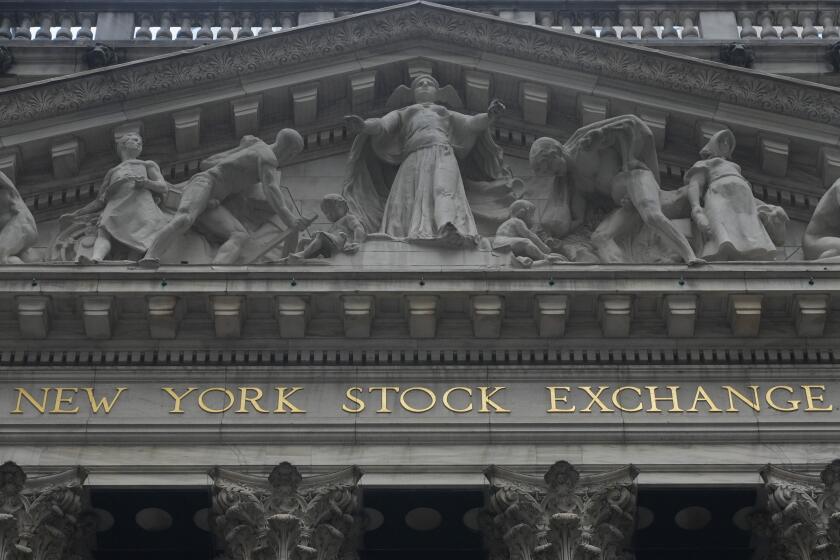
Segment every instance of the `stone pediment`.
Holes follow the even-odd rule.
[[[210,156],[231,148],[247,133],[269,140],[281,129],[294,126],[303,135],[304,151],[282,171],[298,217],[319,214],[321,196],[342,192],[346,177],[345,163],[355,135],[342,119],[348,113],[379,118],[389,110],[389,96],[417,76],[429,72],[464,101],[463,115],[482,115],[493,97],[501,97],[508,107],[488,131],[525,187],[512,194],[533,199],[541,212],[547,199],[528,195],[534,173],[528,166],[528,150],[536,137],[575,138],[575,130],[603,119],[635,114],[623,123],[649,134],[655,161],[645,163],[667,189],[681,186],[701,147],[722,128],[730,128],[738,142],[734,156],[756,197],[768,202],[761,212],[785,211],[792,219],[786,240],[777,242],[777,260],[802,260],[800,245],[804,224],[840,168],[836,150],[840,105],[838,89],[708,62],[615,41],[570,34],[423,2],[415,2],[249,39],[209,46],[0,91],[3,161],[15,171],[23,199],[36,216],[47,261],[72,261],[78,256],[56,249],[57,217],[96,199],[106,172],[114,167],[114,136],[129,130],[142,131],[145,142],[143,157],[155,162],[168,183],[184,184]],[[424,250],[421,245],[397,244],[378,235],[377,227],[367,227],[369,238],[358,252],[277,268],[277,274],[332,275],[355,269],[417,271],[421,278],[447,269],[480,271],[517,268],[509,253],[496,253],[492,233],[483,232],[476,251]],[[502,313],[502,300],[469,299],[477,317]],[[375,304],[348,299],[341,304],[360,316]],[[176,258],[162,264],[208,264],[213,255],[204,259]],[[90,221],[84,242],[88,251],[94,246],[95,224]],[[679,227],[682,236],[694,227],[686,214]],[[171,218],[180,201],[164,201]],[[225,264],[265,264],[266,260],[244,260]],[[747,260],[773,260],[766,252]],[[651,263],[646,256],[625,262]],[[330,227],[323,219],[312,230]],[[134,274],[133,263],[120,273]],[[631,309],[623,299],[618,307]]]
[[[0,95],[0,123],[5,126],[87,109],[111,102],[128,102],[194,87],[206,87],[220,81],[235,81],[259,74],[302,65],[316,65],[354,52],[361,61],[380,48],[398,50],[406,43],[436,44],[470,49],[484,57],[494,55],[513,58],[659,88],[713,100],[830,124],[840,124],[840,101],[837,89],[714,63],[619,42],[606,41],[582,35],[575,35],[425,2],[413,2],[254,38],[193,49],[152,59],[11,88]]]

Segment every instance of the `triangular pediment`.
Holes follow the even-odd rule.
[[[0,90],[0,150],[15,154],[22,191],[52,192],[67,176],[49,178],[51,148],[57,140],[78,137],[85,145],[85,161],[79,165],[81,180],[96,180],[112,162],[111,131],[122,124],[143,121],[152,145],[156,133],[171,139],[146,151],[153,156],[159,152],[165,165],[189,165],[185,160],[225,148],[238,137],[234,114],[257,106],[257,134],[291,125],[303,132],[309,148],[332,144],[346,112],[382,113],[388,94],[408,79],[410,61],[425,60],[442,81],[456,86],[471,111],[480,111],[486,97],[501,97],[508,106],[500,142],[509,153],[522,155],[532,138],[546,134],[561,138],[600,116],[636,113],[658,128],[660,154],[673,173],[692,163],[704,134],[718,125],[727,125],[737,134],[740,153],[756,160],[756,165],[742,164],[760,189],[796,206],[796,195],[818,197],[827,181],[821,168],[834,163],[820,149],[837,144],[836,124],[840,123],[840,91],[831,87],[728,66],[630,44],[568,33],[425,2],[413,2],[262,36],[206,46],[144,60]],[[191,108],[202,108],[200,146],[189,145],[190,157],[172,147],[174,132],[173,116]],[[780,139],[784,152],[782,164],[763,165],[764,151],[776,158]],[[817,200],[806,200],[802,209],[810,209]],[[207,131],[225,127],[227,131],[215,135]]]
[[[840,115],[840,89],[714,63],[613,40],[577,35],[425,2],[414,2],[252,38],[225,42],[0,91],[0,154],[17,169],[15,182],[39,221],[51,220],[92,200],[106,171],[115,164],[114,133],[129,128],[144,130],[145,156],[159,163],[168,180],[181,182],[197,170],[200,160],[233,146],[244,133],[269,138],[285,126],[300,130],[307,144],[298,162],[311,168],[338,169],[353,140],[342,117],[353,112],[369,117],[385,114],[388,96],[419,72],[432,72],[442,83],[455,87],[468,113],[483,112],[491,98],[502,98],[509,109],[495,126],[494,137],[515,169],[527,170],[527,154],[532,140],[543,135],[566,140],[580,126],[615,115],[636,114],[654,130],[663,186],[678,187],[705,140],[720,127],[729,127],[738,138],[735,156],[757,197],[783,207],[794,220],[806,221],[840,166],[835,146]],[[338,171],[320,179],[323,192],[340,192],[342,175]]]

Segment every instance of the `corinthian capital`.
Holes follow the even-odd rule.
[[[490,501],[483,517],[483,526],[493,560],[618,560],[627,558],[626,548],[634,530],[636,507],[636,477],[639,471],[632,465],[610,472],[582,477],[569,462],[559,461],[551,467],[542,479],[493,466],[484,472],[490,482]]]
[[[74,555],[77,541],[78,520],[82,510],[82,486],[87,474],[82,468],[71,469],[57,474],[27,480],[27,476],[21,467],[11,461],[0,465],[0,558],[11,560],[50,560]]]
[[[361,477],[360,469],[353,467],[326,475],[315,476],[304,479],[293,465],[284,462],[275,467],[267,479],[247,475],[219,468],[213,469],[210,473],[213,483],[213,527],[225,547],[225,557],[233,559],[264,560],[349,560],[355,558],[361,533],[360,504],[358,482]]]
[[[768,464],[761,472],[767,494],[767,502],[765,516],[767,530],[764,535],[770,538],[770,559],[775,560],[835,560],[840,557],[840,458],[825,467],[819,477],[787,470]]]

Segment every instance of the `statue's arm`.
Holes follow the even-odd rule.
[[[78,216],[82,216],[95,213],[101,211],[106,206],[107,190],[109,186],[113,170],[109,170],[105,176],[99,190],[99,194],[96,199],[92,201],[83,207],[65,216],[69,216],[73,217]]]
[[[142,187],[159,194],[165,194],[169,191],[170,186],[163,176],[158,165],[152,161],[146,162],[148,178],[143,184]]]
[[[707,182],[705,169],[699,168],[690,173],[687,184],[685,187],[686,196],[691,207],[691,219],[704,231],[708,231],[710,227],[709,221],[701,204],[702,196]]]
[[[490,104],[486,113],[482,113],[469,117],[467,123],[470,130],[474,132],[481,132],[491,127],[499,115],[506,110],[505,106],[499,99],[493,99]]]
[[[353,243],[361,243],[365,241],[367,235],[366,231],[361,222],[357,217],[351,215],[351,223],[353,234]]]
[[[260,160],[260,175],[264,193],[269,204],[272,209],[286,225],[299,231],[304,230],[307,226],[307,221],[302,218],[296,218],[290,211],[284,201],[280,182],[281,172],[264,160]]]

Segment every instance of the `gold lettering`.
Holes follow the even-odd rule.
[[[622,405],[619,399],[622,392],[629,391],[636,393],[639,397],[641,401],[642,392],[640,388],[632,386],[622,386],[615,390],[612,395],[612,402],[616,408],[624,412],[635,413],[643,410],[643,406],[641,402],[636,407],[628,408]]]
[[[388,391],[399,392],[399,387],[385,386],[376,386],[368,388],[368,392],[372,393],[375,391],[380,391],[381,394],[380,399],[381,405],[377,413],[391,413],[392,411],[388,406]]]
[[[666,397],[658,397],[656,394],[656,390],[660,387],[656,386],[646,386],[650,395],[651,405],[647,412],[655,413],[659,413],[663,411],[658,408],[657,402],[662,401],[671,401],[672,405],[671,409],[667,411],[672,413],[685,412],[679,407],[678,396],[678,392],[679,386],[665,386],[666,389],[670,390],[671,395]]]
[[[363,411],[366,406],[363,400],[351,393],[355,392],[362,393],[362,387],[351,387],[347,389],[345,394],[347,399],[358,405],[358,407],[354,409],[349,408],[346,404],[341,404],[341,409],[346,412],[355,414]]]
[[[726,385],[721,387],[727,391],[730,405],[726,412],[738,412],[738,410],[734,404],[733,396],[737,398],[756,412],[760,412],[761,406],[758,393],[759,387],[755,385],[750,385],[749,388],[753,390],[754,397],[752,401],[746,396],[731,386]]]
[[[43,397],[40,403],[25,389],[20,387],[15,388],[18,394],[15,408],[10,414],[23,414],[23,411],[21,407],[22,402],[22,398],[27,400],[39,413],[44,414],[46,411],[47,405],[52,388],[48,387],[42,387]]]
[[[695,395],[691,408],[686,411],[695,413],[699,412],[697,408],[698,403],[701,401],[705,402],[709,408],[709,412],[723,413],[723,412],[714,402],[710,396],[702,386],[698,386]]]
[[[778,406],[773,397],[776,391],[784,391],[789,392],[792,396],[794,393],[794,389],[789,386],[774,386],[766,391],[765,400],[772,409],[783,412],[793,412],[798,410],[801,401],[797,400],[788,400],[787,403],[789,406],[785,408]]]
[[[478,387],[481,394],[481,406],[479,412],[482,413],[489,413],[488,405],[493,407],[495,413],[510,413],[510,410],[506,409],[494,402],[491,398],[498,392],[507,388],[503,386],[498,387],[493,387],[493,390],[488,393],[489,387]]]
[[[820,394],[815,396],[812,392],[813,389],[818,389],[822,391],[826,390],[825,385],[802,385],[803,391],[804,389],[807,405],[806,412],[829,412],[833,411],[833,405],[830,404],[825,407],[819,407],[815,406],[815,400],[824,404],[824,395]]]
[[[93,387],[84,389],[87,394],[91,409],[94,414],[98,413],[101,407],[104,410],[105,414],[109,414],[123,392],[128,389],[125,387],[116,387],[116,393],[113,399],[109,402],[108,398],[103,396],[100,400],[96,401]]]
[[[198,397],[198,404],[200,409],[209,413],[223,413],[230,409],[233,406],[235,399],[233,392],[227,388],[221,387],[211,387],[201,392]],[[205,397],[210,394],[215,392],[224,393],[227,403],[221,408],[216,409],[208,406],[205,401]]]
[[[558,408],[556,404],[561,403],[567,404],[568,400],[568,395],[558,396],[556,391],[561,390],[567,392],[571,391],[570,386],[549,386],[545,388],[549,391],[550,395],[551,408],[546,412],[551,413],[570,413],[575,412],[576,408],[574,404],[569,408]]]
[[[75,414],[79,412],[79,407],[77,406],[74,408],[67,410],[60,408],[65,404],[72,405],[75,394],[78,393],[79,389],[75,387],[55,387],[56,393],[54,402],[54,406],[50,414]],[[74,394],[70,396],[64,396],[65,391],[72,393]]]
[[[245,413],[247,414],[246,404],[249,402],[256,412],[263,413],[269,413],[269,411],[262,408],[259,402],[263,395],[262,389],[255,387],[239,387],[240,395],[240,404],[239,409],[235,412],[238,414]],[[248,396],[249,392],[254,392],[254,396]]]
[[[587,407],[579,411],[582,413],[591,413],[592,406],[596,404],[599,406],[601,413],[613,413],[614,411],[604,404],[600,399],[600,395],[610,387],[606,386],[599,386],[597,393],[593,393],[590,386],[581,386],[578,388],[587,393],[591,400]]]
[[[436,403],[436,397],[433,391],[424,387],[410,387],[400,393],[400,405],[406,410],[413,413],[423,413],[432,409]],[[413,391],[418,391],[424,393],[429,397],[430,403],[426,408],[414,408],[406,402],[406,395]]]
[[[472,394],[472,389],[468,387],[452,387],[444,392],[442,400],[444,407],[453,412],[458,413],[467,413],[472,411],[473,405],[471,400]],[[469,404],[464,408],[457,409],[453,407],[449,401],[450,395],[456,391],[461,391],[465,392],[470,400]]]
[[[166,392],[170,396],[174,399],[175,403],[173,409],[168,412],[171,414],[182,414],[185,412],[181,407],[182,399],[184,398],[197,389],[196,387],[188,387],[186,391],[183,394],[179,395],[175,392],[173,388],[169,387],[162,387],[162,390]]]
[[[275,387],[278,395],[277,407],[274,412],[277,413],[285,413],[288,406],[288,412],[293,413],[304,413],[306,411],[296,406],[288,400],[292,395],[301,390],[303,390],[303,387],[293,387],[287,392],[287,387]]]

